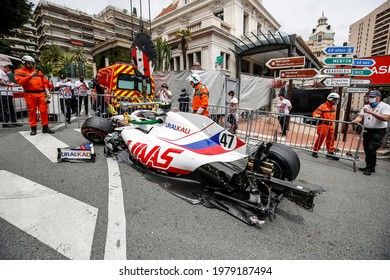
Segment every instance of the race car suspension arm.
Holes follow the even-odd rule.
[[[288,181],[281,180],[273,177],[263,175],[265,174],[252,173],[250,174],[254,176],[259,179],[262,183],[266,182],[272,188],[273,192],[282,194],[288,199],[300,206],[311,211],[314,207],[314,198],[316,195],[316,193],[307,187],[301,186],[296,185]]]

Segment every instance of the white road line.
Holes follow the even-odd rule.
[[[64,148],[70,146],[65,143],[61,141],[49,134],[38,133],[34,136],[30,136],[30,131],[20,131],[19,133],[27,140],[31,143],[50,160],[53,162],[57,162],[57,148]]]
[[[108,221],[107,236],[105,250],[104,259],[115,260],[122,260],[126,259],[126,223],[124,207],[123,194],[121,181],[119,167],[117,161],[111,158],[107,158],[108,171],[109,179],[109,190],[108,213]]]
[[[90,259],[98,209],[82,202],[65,195],[22,177],[4,170],[0,170],[0,217],[36,238],[70,259]]]

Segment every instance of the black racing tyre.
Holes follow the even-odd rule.
[[[265,160],[274,163],[273,172],[274,173],[273,177],[280,179],[292,181],[298,176],[300,169],[300,161],[298,156],[295,151],[291,148],[285,145],[278,143],[274,143],[271,147]]]
[[[113,126],[110,120],[104,118],[98,117],[90,117],[85,121],[81,128],[81,132],[84,137],[90,141],[94,143],[104,143],[104,139],[107,135],[108,134],[113,131]]]

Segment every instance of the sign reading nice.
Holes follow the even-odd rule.
[[[372,66],[366,66],[362,67],[356,66],[355,70],[356,69],[370,69],[372,73],[368,78],[372,81],[371,82],[370,86],[381,85],[390,85],[390,55],[385,55],[381,56],[376,56],[366,58],[369,59],[376,61],[375,62]],[[367,79],[367,77],[361,76],[356,76],[353,78],[358,79]]]

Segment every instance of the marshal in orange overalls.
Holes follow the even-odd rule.
[[[322,119],[327,119],[331,121],[319,121],[317,129],[317,135],[318,135],[312,151],[317,152],[326,138],[326,148],[329,153],[333,153],[335,149],[334,142],[334,121],[336,118],[336,106],[329,101],[327,101],[321,105],[311,114],[315,117],[318,117]]]
[[[192,102],[192,106],[194,113],[200,108],[204,108],[204,110],[201,115],[208,116],[209,116],[209,113],[207,109],[208,108],[208,104],[209,92],[206,86],[204,85],[200,82],[194,87],[194,96]]]
[[[31,75],[36,69],[29,69],[24,66],[20,69],[15,70],[15,74],[14,77],[18,84],[19,84],[23,87],[25,94],[25,98],[28,108],[29,119],[29,123],[31,127],[37,127],[37,108],[40,112],[41,118],[41,122],[42,126],[48,126],[48,107],[45,101],[45,93],[44,95],[45,88],[50,88],[50,82],[46,78],[40,70],[38,76],[31,77]]]

